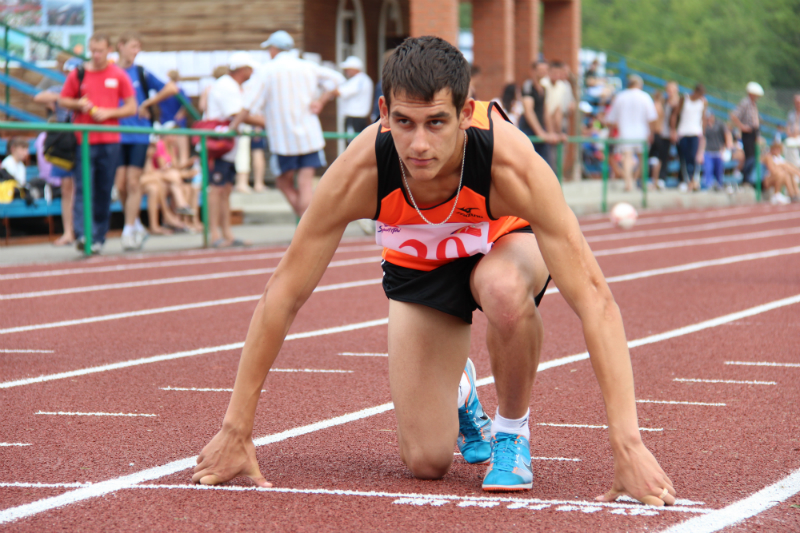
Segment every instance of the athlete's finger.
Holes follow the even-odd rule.
[[[618,491],[613,488],[603,495],[598,496],[594,499],[597,501],[606,502],[612,502],[616,501],[619,497],[623,495],[627,495],[627,492],[623,491]]]
[[[673,495],[668,493],[662,498],[661,498],[666,505],[675,505],[676,501],[676,499]]]
[[[641,497],[640,501],[646,505],[657,506],[661,507],[665,505],[665,502],[657,496],[649,495]]]
[[[228,481],[215,474],[209,474],[205,475],[199,479],[199,483],[203,485],[215,485]]]
[[[259,472],[258,475],[252,476],[248,476],[258,487],[265,488],[269,488],[273,486],[271,483],[267,482],[265,478]]]

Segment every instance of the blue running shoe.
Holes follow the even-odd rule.
[[[458,410],[459,422],[459,434],[457,442],[459,450],[467,463],[474,464],[484,464],[488,462],[491,456],[491,420],[485,413],[478,398],[475,382],[476,377],[474,365],[469,358],[464,371],[470,383],[470,392],[464,405],[460,406]]]
[[[499,432],[492,439],[492,452],[490,464],[482,485],[483,490],[490,491],[510,491],[527,490],[532,488],[532,474],[530,448],[529,442],[524,436]]]

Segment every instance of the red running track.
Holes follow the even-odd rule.
[[[596,217],[583,221],[585,232],[622,310],[629,341],[641,341],[631,349],[642,437],[674,481],[680,500],[674,508],[650,508],[631,501],[600,505],[592,500],[611,484],[613,463],[604,425],[603,402],[586,357],[565,358],[585,351],[578,321],[555,290],[546,297],[541,308],[546,331],[541,368],[531,401],[534,489],[527,494],[489,495],[479,489],[485,468],[457,461],[443,481],[415,481],[397,456],[394,418],[390,405],[386,356],[341,356],[341,352],[385,354],[387,302],[379,286],[378,248],[365,241],[344,243],[316,292],[299,315],[266,386],[255,427],[260,467],[275,489],[254,491],[244,479],[211,489],[190,485],[192,459],[220,427],[252,308],[283,248],[108,258],[78,263],[0,268],[0,399],[4,422],[0,431],[0,524],[9,531],[76,530],[381,530],[666,530],[715,531],[733,523],[733,530],[800,530],[800,456],[798,323],[800,319],[800,209],[758,207],[645,214],[633,231],[620,232]],[[486,320],[476,313],[471,354],[483,384],[479,393],[489,413],[497,406],[484,341]],[[132,416],[90,416],[41,413],[107,413]]]

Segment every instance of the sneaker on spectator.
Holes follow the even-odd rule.
[[[727,185],[725,191],[728,195],[732,195],[734,192],[734,187],[731,185]]]
[[[135,234],[136,233],[132,232],[127,234],[123,233],[121,236],[121,246],[124,251],[128,251],[137,249],[135,238]]]
[[[685,182],[681,182],[679,186],[679,191],[682,192],[687,192],[688,190],[688,186]]]
[[[103,244],[98,242],[93,242],[91,246],[91,251],[92,255],[99,255],[102,251]]]
[[[790,198],[784,195],[780,192],[775,192],[771,197],[770,201],[772,205],[786,205],[792,202],[791,201]]]
[[[148,232],[142,228],[140,229],[138,228],[134,231],[133,238],[134,249],[137,250],[141,250],[145,242],[149,236]]]

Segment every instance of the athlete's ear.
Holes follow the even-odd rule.
[[[382,128],[386,129],[390,129],[389,120],[389,112],[388,105],[386,101],[385,96],[381,95],[379,98],[379,102],[380,120]]]
[[[475,99],[468,97],[463,106],[460,114],[459,121],[459,129],[466,130],[470,127],[475,107]]]

